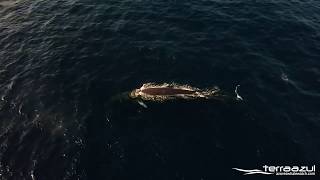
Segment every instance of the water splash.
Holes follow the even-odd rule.
[[[139,103],[142,107],[147,108],[149,107],[143,102],[142,101],[138,101],[138,105]]]
[[[288,76],[286,76],[288,75],[284,73],[284,72],[282,72],[281,77],[282,80],[286,82],[290,81],[289,80]]]
[[[237,85],[235,89],[236,99],[242,101],[243,101],[243,98],[239,95],[238,90],[238,89],[240,86],[241,85]]]

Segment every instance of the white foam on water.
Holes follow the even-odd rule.
[[[289,80],[288,76],[286,76],[288,75],[284,73],[284,72],[282,72],[281,77],[282,80],[286,82],[290,81]]]
[[[238,91],[238,87],[240,87],[240,85],[237,85],[235,89],[236,99],[241,101],[244,99],[239,95]]]
[[[138,105],[139,103],[142,107],[147,108],[149,107],[143,102],[142,101],[138,101]]]

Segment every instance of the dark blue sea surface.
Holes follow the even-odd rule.
[[[51,179],[120,179],[140,180],[191,179],[205,180],[217,177],[243,176],[232,168],[261,169],[263,165],[319,165],[320,153],[320,2],[313,0],[227,0],[79,0],[0,0],[0,179],[30,179],[34,180]],[[239,93],[245,100],[240,102],[196,101],[145,102],[149,108],[143,107],[133,100],[111,100],[148,82],[188,84],[200,88],[218,87],[229,95],[234,97],[234,87],[240,83]]]

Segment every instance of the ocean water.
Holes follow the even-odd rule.
[[[139,180],[150,179],[212,179],[216,177],[238,177],[243,175],[231,168],[262,169],[262,165],[317,165],[320,161],[320,17],[320,2],[313,0],[227,0],[66,0],[0,0],[0,179],[135,179]],[[237,102],[198,101],[154,103],[146,102],[148,109],[133,101],[119,99],[115,102],[110,100],[147,82],[175,82],[203,88],[218,87],[232,96],[236,85],[240,85],[239,92],[245,101]]]

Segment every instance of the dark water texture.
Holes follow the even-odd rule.
[[[218,176],[238,176],[240,174],[230,168],[261,169],[263,165],[312,165],[320,162],[320,138],[320,1],[289,1],[285,0],[269,1],[234,1],[202,0],[197,1],[127,0],[0,0],[0,169],[1,179],[190,179],[211,179]],[[203,88],[218,86],[231,95],[237,83],[241,85],[239,91],[245,101],[238,103],[206,102],[189,102],[147,103],[147,110],[132,100],[110,103],[109,99],[120,93],[134,89],[147,82],[173,82],[184,83]]]

